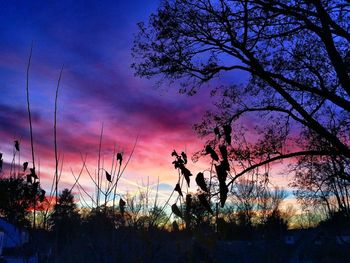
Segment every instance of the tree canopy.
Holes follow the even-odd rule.
[[[52,227],[55,229],[62,230],[60,231],[70,229],[70,231],[72,231],[74,227],[78,225],[80,217],[78,213],[77,206],[75,202],[74,201],[74,197],[72,193],[71,193],[69,189],[65,189],[60,193],[59,198],[57,203],[54,207],[54,210],[52,214],[50,219]]]
[[[233,127],[233,135],[228,154],[235,167],[240,166],[241,170],[232,172],[228,186],[237,178],[249,172],[256,172],[259,167],[267,165],[272,162],[288,158],[313,156],[316,160],[325,156],[330,156],[336,160],[338,175],[350,181],[349,167],[350,153],[350,22],[350,2],[343,0],[272,0],[163,0],[157,11],[151,15],[148,24],[140,23],[133,50],[135,61],[133,65],[137,75],[144,77],[161,77],[162,81],[179,83],[180,91],[192,95],[200,88],[214,78],[223,74],[245,72],[249,75],[248,81],[218,88],[221,100],[216,111],[208,113],[202,122],[194,127],[201,136],[212,136],[208,143],[216,147],[222,144],[222,136],[225,132],[224,127],[228,125]],[[259,117],[255,127],[256,139],[247,142],[248,132],[242,123],[251,116]]]
[[[0,178],[0,216],[3,217],[11,223],[21,226],[28,227],[30,226],[30,221],[29,219],[30,211],[34,209],[38,204],[44,200],[45,196],[45,191],[42,190],[38,182],[33,183],[29,183],[25,181],[22,177],[10,177],[6,178]]]

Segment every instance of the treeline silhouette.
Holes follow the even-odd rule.
[[[229,189],[224,205],[220,196],[220,182],[216,173],[201,172],[196,175],[197,192],[190,192],[187,186],[191,183],[192,173],[186,168],[187,156],[183,151],[180,155],[173,151],[174,160],[173,164],[179,175],[179,180],[167,202],[161,206],[150,195],[148,190],[141,187],[137,195],[119,195],[119,205],[113,203],[113,198],[108,202],[98,206],[85,207],[78,203],[71,189],[64,189],[59,193],[57,202],[42,189],[39,183],[35,184],[28,177],[31,173],[26,174],[27,163],[20,169],[14,166],[10,169],[11,175],[6,177],[6,171],[2,172],[0,180],[0,216],[15,225],[31,230],[31,241],[26,249],[37,252],[43,262],[165,262],[213,262],[221,256],[219,252],[226,243],[220,243],[226,241],[246,242],[256,249],[250,260],[260,257],[260,262],[277,262],[290,256],[289,248],[283,245],[284,238],[288,233],[288,229],[324,229],[331,232],[337,233],[350,227],[348,215],[341,205],[335,210],[327,211],[328,207],[323,203],[313,204],[314,209],[305,214],[290,207],[284,208],[281,203],[287,196],[286,191],[277,187],[271,187],[268,181],[263,182],[242,177]],[[219,161],[222,157],[212,151],[210,156],[215,161]],[[270,245],[261,252],[262,242],[266,242]],[[119,161],[121,156],[116,153],[115,158]],[[275,249],[280,249],[278,254],[273,253]],[[329,197],[328,202],[333,202],[333,197]],[[339,199],[345,199],[349,197],[345,195]],[[238,257],[237,262],[244,262]],[[36,224],[32,224],[35,217]]]

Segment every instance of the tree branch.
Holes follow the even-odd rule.
[[[259,167],[276,161],[295,157],[302,156],[308,156],[306,155],[315,156],[319,156],[332,155],[336,154],[335,152],[325,151],[318,151],[313,150],[309,151],[303,151],[297,152],[281,155],[268,159],[257,164],[255,164],[247,168],[241,172],[235,175],[233,179],[226,186],[230,186],[236,179],[253,170]]]

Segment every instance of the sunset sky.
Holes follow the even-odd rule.
[[[127,158],[137,137],[139,138],[134,154],[119,189],[124,193],[128,190],[133,191],[136,184],[146,183],[148,177],[151,185],[160,180],[160,188],[165,194],[173,189],[177,179],[177,174],[171,163],[173,159],[170,155],[173,149],[186,152],[190,156],[196,151],[201,150],[204,142],[198,138],[192,128],[193,124],[199,122],[205,111],[211,108],[214,99],[209,96],[209,91],[204,89],[192,97],[178,94],[176,85],[170,89],[166,87],[156,88],[156,80],[139,79],[130,67],[132,62],[131,49],[137,29],[137,22],[147,21],[149,15],[157,8],[159,1],[154,0],[150,1],[137,0],[123,1],[79,1],[75,0],[62,2],[32,1],[6,1],[1,4],[0,19],[0,75],[1,81],[0,92],[0,152],[4,152],[4,162],[11,163],[14,140],[21,140],[21,161],[30,160],[30,150],[28,116],[26,109],[26,69],[31,42],[33,41],[33,51],[29,82],[31,107],[33,116],[34,146],[37,160],[40,160],[41,181],[44,187],[49,188],[54,171],[53,119],[54,109],[54,96],[60,69],[64,65],[62,80],[59,92],[58,117],[58,145],[60,156],[64,155],[63,170],[60,188],[69,187],[73,181],[70,168],[77,174],[82,166],[80,154],[87,155],[88,165],[92,172],[96,169],[99,138],[102,123],[104,127],[104,134],[102,144],[102,152],[105,159],[105,167],[109,168],[114,144],[118,152],[122,150]],[[217,83],[236,83],[244,81],[244,77],[233,74],[215,82]],[[190,166],[195,173],[208,167],[204,161]],[[93,189],[93,185],[87,176],[83,176],[81,182],[85,187]]]

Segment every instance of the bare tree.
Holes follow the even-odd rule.
[[[233,127],[234,134],[227,143],[232,146],[229,152],[230,160],[235,162],[234,167],[240,166],[240,170],[233,171],[228,186],[237,178],[247,173],[257,172],[258,168],[279,160],[308,156],[337,155],[349,164],[350,152],[349,140],[350,116],[350,22],[350,2],[343,0],[338,1],[298,0],[170,0],[162,2],[158,10],[152,14],[147,25],[140,23],[140,30],[133,49],[135,60],[133,66],[137,75],[145,77],[162,76],[161,81],[180,83],[180,91],[191,95],[215,77],[232,72],[246,72],[249,77],[247,84],[217,88],[223,99],[217,111],[208,113],[201,124],[195,127],[201,136],[216,135],[211,141],[216,142],[231,130],[226,127]],[[256,142],[246,142],[246,127],[240,128],[240,121],[253,115],[262,119],[256,132],[259,136]],[[305,146],[301,141],[309,138],[304,134],[311,133],[325,142],[324,147]],[[350,179],[345,173],[343,178]]]
[[[295,194],[302,206],[307,209],[313,206],[319,206],[323,207],[327,215],[329,216],[336,212],[340,212],[347,216],[350,216],[350,185],[348,180],[344,179],[343,173],[347,173],[349,169],[348,164],[335,157],[328,157],[318,158],[309,156],[309,157],[299,160],[296,170],[296,175],[293,181],[290,185],[295,188]]]
[[[252,227],[253,223],[253,219],[256,215],[257,210],[258,206],[259,192],[261,192],[258,185],[255,181],[244,179],[246,178],[240,178],[234,185],[232,190],[233,198],[233,202],[237,207],[237,217],[238,221],[237,223],[241,226],[248,227],[248,228]]]

